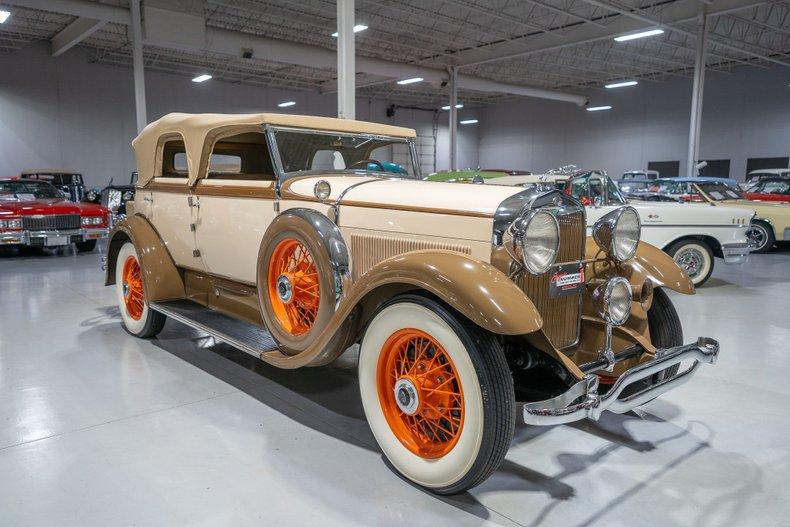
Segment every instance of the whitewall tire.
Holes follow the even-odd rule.
[[[694,285],[698,287],[704,284],[711,276],[714,266],[714,258],[713,253],[709,246],[702,240],[691,239],[689,240],[682,240],[674,244],[668,251],[678,265],[686,271]]]
[[[116,282],[115,287],[118,304],[124,327],[131,334],[140,337],[145,338],[154,336],[160,332],[164,325],[166,317],[160,313],[150,309],[146,299],[143,285],[141,264],[136,249],[132,243],[128,242],[122,246],[117,255],[115,273]]]
[[[411,481],[438,493],[449,494],[465,491],[486,479],[501,463],[512,439],[515,420],[515,405],[512,376],[498,341],[475,325],[460,318],[438,302],[414,295],[405,295],[391,302],[378,312],[369,325],[362,341],[359,360],[359,378],[361,398],[370,427],[383,452],[394,468]]]

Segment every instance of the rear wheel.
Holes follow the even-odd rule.
[[[452,494],[462,492],[484,481],[500,464],[506,453],[513,435],[515,420],[515,403],[512,376],[499,343],[492,335],[458,317],[438,302],[414,295],[402,295],[380,310],[369,325],[362,341],[359,360],[359,379],[362,402],[373,434],[392,466],[409,480],[439,494]]]
[[[775,238],[773,229],[771,225],[765,222],[758,220],[753,221],[750,229],[747,234],[748,237],[755,247],[752,252],[757,253],[764,253],[769,251],[775,243]]]
[[[143,338],[153,337],[161,331],[166,320],[165,315],[150,309],[145,296],[141,265],[135,247],[131,242],[127,242],[120,249],[116,259],[116,293],[124,328],[132,335]]]
[[[714,260],[713,253],[709,245],[705,241],[694,239],[682,240],[672,245],[668,252],[679,266],[684,269],[695,286],[696,287],[703,285],[711,276],[714,266]]]

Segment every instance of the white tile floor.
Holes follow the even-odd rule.
[[[787,525],[790,509],[786,484],[790,475],[790,347],[790,249],[767,255],[755,255],[745,267],[725,267],[719,259],[711,283],[692,297],[673,295],[682,316],[687,342],[701,334],[716,337],[723,343],[719,365],[704,368],[694,381],[633,414],[547,429],[520,427],[504,465],[490,480],[464,496],[438,498],[402,482],[386,465],[362,416],[353,355],[328,368],[279,371],[171,321],[157,340],[136,340],[121,330],[111,288],[103,288],[100,255],[0,253],[0,525],[369,525],[705,525]]]

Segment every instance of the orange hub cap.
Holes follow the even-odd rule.
[[[463,426],[464,414],[463,390],[455,366],[447,353],[433,337],[418,329],[407,328],[398,331],[389,337],[382,349],[377,366],[377,389],[383,412],[390,427],[402,444],[417,456],[430,459],[439,458],[450,452],[457,442]]]
[[[133,320],[138,320],[142,317],[144,305],[144,294],[140,267],[137,259],[133,256],[129,256],[124,263],[123,270],[123,289],[124,301],[127,313]]]
[[[286,332],[294,336],[302,335],[311,329],[317,317],[320,300],[320,289],[317,268],[307,248],[298,240],[289,238],[282,241],[275,248],[268,269],[268,292],[274,315],[281,326]]]

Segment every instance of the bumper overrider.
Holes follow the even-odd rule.
[[[554,425],[567,423],[587,418],[598,419],[606,409],[615,413],[625,413],[686,382],[695,374],[701,364],[715,364],[719,351],[719,345],[716,340],[706,337],[700,337],[697,342],[676,347],[657,350],[653,359],[635,366],[625,371],[611,387],[609,391],[602,395],[598,394],[598,376],[589,374],[560,395],[547,400],[523,404],[523,419],[526,424],[537,425]],[[668,368],[687,360],[694,361],[685,370],[622,397],[625,389]]]
[[[751,243],[735,243],[731,244],[722,244],[722,255],[726,264],[741,264],[746,262],[751,251],[755,249],[755,244]]]
[[[85,228],[62,230],[20,231],[16,231],[0,233],[0,245],[25,245],[48,246],[61,246],[73,243],[106,238],[109,233],[109,228],[104,227],[100,228]]]

